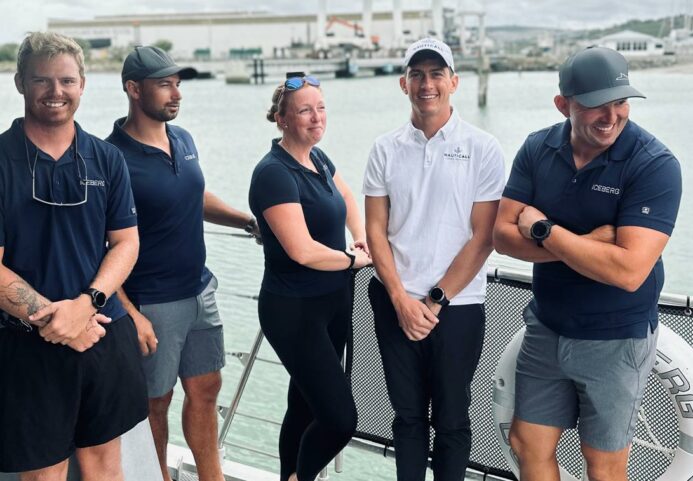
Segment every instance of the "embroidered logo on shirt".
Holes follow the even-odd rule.
[[[184,159],[187,160],[193,160],[197,158],[196,155],[197,154],[192,153],[194,154],[189,154],[184,156]]]
[[[80,185],[85,186],[105,187],[105,181],[103,180],[85,179],[87,180],[80,179]]]
[[[597,184],[592,185],[592,190],[608,194],[617,195],[621,194],[620,193],[620,188],[605,186]]]
[[[645,215],[649,215],[651,210],[650,207],[645,206],[641,208],[641,213]]]
[[[470,154],[465,153],[464,154],[462,149],[459,146],[454,149],[452,153],[447,153],[449,152],[444,153],[444,158],[451,160],[469,160],[470,158]]]

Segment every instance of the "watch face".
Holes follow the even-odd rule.
[[[444,290],[439,287],[435,287],[430,290],[429,295],[429,296],[433,301],[438,302],[443,300],[444,296]]]
[[[99,291],[95,291],[92,295],[92,298],[94,306],[98,308],[101,308],[105,306],[107,300],[106,296],[103,292]]]
[[[541,221],[536,221],[531,227],[531,236],[536,239],[541,239],[545,238],[548,233],[548,226],[545,222]]]

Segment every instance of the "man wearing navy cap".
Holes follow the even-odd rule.
[[[661,256],[674,227],[681,197],[681,173],[678,161],[660,141],[630,120],[628,97],[645,97],[629,84],[627,61],[618,52],[607,48],[591,47],[572,55],[559,69],[559,93],[553,101],[567,121],[529,135],[516,157],[500,206],[494,232],[496,250],[533,263],[533,299],[524,313],[527,329],[517,361],[515,415],[509,436],[512,448],[518,458],[522,481],[559,481],[556,448],[562,432],[577,425],[590,480],[625,481],[628,455],[647,378],[655,361],[658,313],[657,302],[665,278]]]
[[[120,459],[120,435],[147,417],[146,387],[138,354],[135,326],[114,294],[132,269],[138,253],[137,217],[124,158],[116,148],[83,131],[73,118],[85,85],[83,52],[75,40],[53,33],[31,33],[19,47],[15,85],[25,102],[25,115],[0,136],[0,332],[0,472],[20,472],[22,481],[65,480],[69,456],[76,452],[84,481],[123,481]],[[95,322],[114,320],[102,326]]]
[[[168,431],[167,414],[176,381],[180,376],[185,394],[182,425],[184,434],[196,461],[200,481],[223,481],[217,446],[217,423],[216,400],[221,384],[220,370],[225,362],[223,330],[215,299],[217,280],[205,266],[206,256],[202,220],[243,229],[259,237],[256,221],[251,215],[232,209],[206,189],[198,152],[191,136],[186,130],[167,123],[177,117],[182,97],[180,87],[181,80],[196,77],[196,70],[178,66],[167,53],[155,47],[135,47],[125,60],[122,72],[122,82],[129,101],[129,116],[117,120],[107,140],[119,148],[125,156],[139,217],[140,253],[137,264],[118,295],[137,327],[149,393],[150,419],[164,480],[170,480],[166,462]]]
[[[479,360],[484,336],[486,271],[485,262],[492,249],[492,229],[505,180],[503,155],[498,141],[491,135],[465,122],[450,102],[459,82],[450,48],[439,40],[428,38],[413,43],[406,52],[400,86],[411,104],[411,118],[404,126],[377,139],[370,153],[364,179],[367,236],[376,272],[368,288],[388,391],[395,414],[393,429],[398,481],[423,481],[426,476],[431,425],[435,431],[431,464],[436,481],[461,481],[464,477],[471,449],[470,402],[470,385]]]

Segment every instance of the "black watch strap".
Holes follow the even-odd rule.
[[[107,296],[103,292],[91,287],[82,291],[82,294],[88,295],[90,297],[92,306],[98,310],[102,309],[105,305],[107,301]]]
[[[356,256],[352,254],[345,250],[346,251],[343,251],[348,258],[349,256],[350,262],[350,263],[348,267],[344,270],[349,270],[353,269],[355,263],[356,257]]]
[[[430,289],[428,296],[435,303],[440,305],[443,307],[447,306],[450,302],[446,295],[444,290],[437,285]]]

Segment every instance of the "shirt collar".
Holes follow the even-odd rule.
[[[37,148],[25,134],[23,127],[24,118],[17,118],[12,123],[10,129],[11,141],[7,147],[12,158],[19,159],[24,159],[27,155],[27,147],[30,154],[35,155]],[[74,121],[77,149],[80,155],[84,158],[95,158],[95,148],[87,133],[83,130],[79,124]],[[64,155],[57,161],[63,163],[68,163],[74,161],[74,155]],[[55,161],[39,149],[39,158]],[[72,143],[71,145],[67,152],[73,149]]]
[[[612,146],[596,158],[601,158],[605,157],[612,161],[622,161],[628,158],[632,152],[638,138],[638,126],[633,122],[628,120],[623,130]],[[567,149],[572,157],[572,147],[570,143],[571,128],[571,124],[569,120],[565,120],[562,124],[555,124],[550,130],[545,140],[545,144],[552,148],[563,151]]]
[[[313,173],[314,172],[302,165],[291,156],[279,143],[282,138],[277,138],[272,140],[271,150],[270,151],[273,156],[279,160],[286,166],[297,171],[304,171]],[[316,156],[313,149],[311,149],[310,157],[318,172],[321,172],[323,168],[316,159]]]
[[[451,115],[444,125],[440,128],[432,138],[438,135],[441,135],[444,141],[448,141],[453,135],[461,120],[460,116],[455,109],[451,105]],[[413,122],[410,120],[408,124],[409,128],[409,133],[412,138],[422,140],[426,142],[431,139],[426,139],[425,135],[423,131],[414,126]]]
[[[140,142],[128,134],[123,128],[123,126],[126,120],[126,116],[115,120],[112,135],[124,143],[129,145],[129,147],[135,150],[139,150],[146,154],[160,154],[162,153],[161,149]],[[176,150],[175,145],[179,140],[178,136],[175,133],[166,122],[165,127],[167,136],[171,145],[171,150],[172,154]]]

